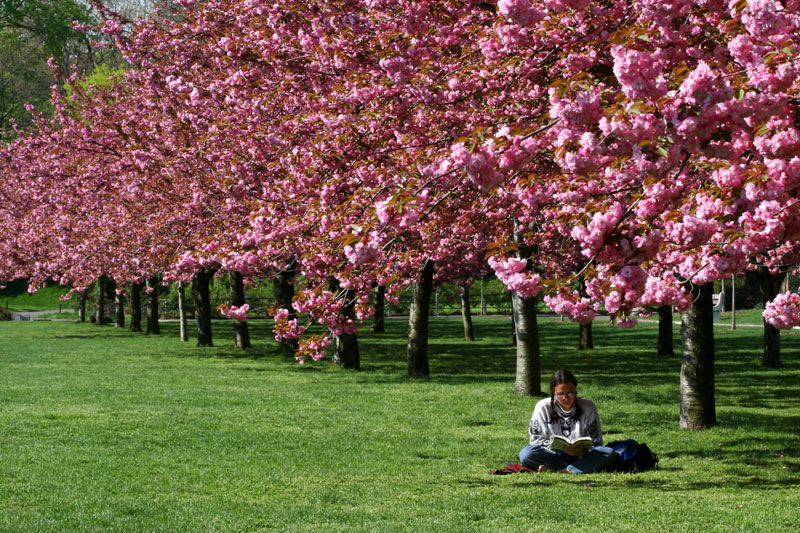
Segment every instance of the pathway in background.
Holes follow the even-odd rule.
[[[29,321],[43,315],[59,313],[62,311],[58,310],[50,310],[48,311],[40,311],[18,312],[12,312],[12,316],[14,321]]]

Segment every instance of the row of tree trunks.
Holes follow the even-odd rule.
[[[712,299],[713,285],[707,285],[693,287],[693,302],[681,317],[682,357],[680,379],[680,427],[691,430],[705,429],[716,425],[715,398],[713,318]],[[542,393],[536,298],[524,299],[512,293],[512,303],[515,335],[517,343],[515,394],[538,397]],[[426,376],[430,374],[427,351],[429,314],[433,290],[434,263],[427,260],[414,289],[409,319],[409,331],[407,351],[408,374],[414,376]],[[192,286],[192,296],[195,304],[199,346],[213,346],[211,331],[209,285],[216,271],[205,270],[195,275]],[[334,337],[333,364],[352,369],[360,369],[360,359],[356,335],[343,333]],[[659,356],[672,355],[672,310],[670,306],[659,308]],[[148,333],[156,332],[158,315],[157,294],[158,278],[152,277],[146,281],[150,289],[148,301]],[[783,275],[759,272],[765,302],[771,300],[779,291]],[[229,274],[233,306],[244,306],[244,288],[241,273]],[[136,310],[140,308],[140,296],[141,284],[130,284],[130,296],[132,309],[131,330],[141,321],[141,312],[136,319]],[[352,290],[345,290],[343,296],[345,303],[341,311],[345,316],[353,318],[356,295]],[[237,329],[237,347],[244,348],[249,346],[249,336],[246,327]],[[581,332],[581,346],[591,348],[591,327],[582,327]],[[275,296],[282,296],[284,305],[291,307],[291,300],[287,301],[288,288],[283,284]],[[765,327],[765,365],[770,345],[779,350],[779,341],[769,341]],[[464,291],[462,309],[469,309],[468,292]],[[123,307],[124,301],[120,298],[117,302],[119,309]],[[283,281],[287,285],[291,285],[287,276]],[[106,281],[102,279],[97,285],[105,285]],[[98,297],[105,291],[98,289]],[[465,338],[467,333],[465,318]]]
[[[198,328],[198,346],[213,346],[213,339],[211,327],[210,282],[217,270],[209,269],[199,273],[194,277],[192,294],[195,305]],[[146,335],[160,335],[158,298],[159,278],[154,276],[147,279],[148,296],[146,309],[147,321]],[[142,331],[141,295],[142,283],[131,283],[128,287],[130,294],[131,318],[130,331],[137,332]],[[232,305],[241,307],[245,303],[243,276],[237,272],[230,272],[230,280]],[[181,341],[188,341],[188,334],[185,306],[185,289],[183,283],[178,282],[178,297]],[[233,319],[237,348],[246,349],[251,347],[247,322]],[[104,275],[98,281],[98,303],[94,321],[100,322],[99,316],[105,317],[105,294],[108,281]],[[123,291],[118,291],[115,297],[116,308],[115,319],[115,327],[125,327],[124,305],[125,300]],[[87,291],[81,294],[81,307],[84,313],[79,313],[79,320],[85,321],[85,304]]]

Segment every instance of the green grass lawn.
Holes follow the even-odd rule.
[[[256,347],[246,354],[234,351],[228,324],[214,323],[217,347],[202,349],[178,341],[176,323],[164,323],[162,336],[143,336],[105,326],[67,322],[0,323],[0,531],[467,531],[608,532],[780,531],[800,529],[800,388],[800,337],[794,332],[783,335],[783,369],[760,368],[760,329],[716,330],[718,427],[698,433],[678,430],[679,358],[655,358],[657,324],[643,324],[631,331],[595,324],[595,351],[577,351],[577,325],[555,321],[541,323],[543,382],[556,367],[569,366],[580,379],[579,393],[597,402],[607,440],[633,438],[648,443],[661,458],[660,469],[646,473],[573,476],[554,474],[488,475],[512,460],[527,442],[527,424],[536,399],[513,396],[514,358],[507,318],[476,319],[477,343],[463,342],[458,319],[432,319],[431,378],[413,379],[405,377],[405,322],[391,319],[387,335],[361,334],[362,372],[334,370],[327,361],[299,365],[276,349],[265,323],[251,322]]]
[[[737,325],[740,324],[750,324],[763,325],[763,309],[744,309],[742,310],[735,310],[735,316]],[[721,312],[720,322],[730,324],[732,320],[732,315],[731,311]]]

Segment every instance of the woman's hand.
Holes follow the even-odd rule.
[[[587,450],[585,448],[577,446],[566,446],[563,448],[563,452],[568,455],[575,457],[581,457],[586,454]]]

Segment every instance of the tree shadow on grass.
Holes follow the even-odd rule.
[[[601,473],[573,476],[551,473],[518,473],[508,475],[513,477],[511,485],[529,491],[532,484],[550,487],[558,487],[570,484],[589,489],[605,490],[634,489],[655,489],[669,492],[720,490],[720,480],[712,478],[689,478],[685,476],[676,475],[677,470],[671,471],[660,468],[656,470],[642,473]],[[751,474],[734,477],[725,472],[725,486],[739,489],[764,491],[785,490],[793,490],[800,487],[800,478],[773,479],[766,475],[756,476]],[[468,487],[491,486],[498,482],[497,478],[506,476],[487,475],[479,477],[469,477],[459,482]]]
[[[645,327],[623,330],[605,323],[595,323],[593,330],[596,349],[582,351],[577,349],[578,325],[547,318],[539,321],[543,386],[553,370],[564,367],[572,370],[583,384],[601,383],[607,391],[620,390],[620,399],[636,402],[649,402],[667,384],[673,384],[676,391],[679,378],[680,357],[658,357],[654,354],[657,343],[657,327]],[[516,361],[511,335],[512,325],[509,317],[481,317],[474,323],[478,341],[470,342],[463,340],[463,328],[459,317],[432,317],[430,324],[429,357],[431,376],[415,381],[435,383],[465,384],[506,382],[513,386]],[[774,401],[800,401],[800,391],[781,382],[781,371],[760,367],[760,337],[751,331],[729,331],[717,329],[717,405],[742,405],[761,406]],[[402,383],[411,379],[406,374],[406,342],[408,326],[406,319],[388,319],[385,334],[376,334],[366,328],[359,333],[362,372],[357,375],[357,381],[375,383]],[[197,348],[193,337],[176,352],[181,357],[218,357],[238,359],[268,359],[286,362],[286,368],[298,368],[292,356],[272,340],[271,321],[255,320],[249,322],[254,348],[245,352],[234,348],[233,331],[229,321],[213,321],[215,348]],[[797,369],[798,335],[784,343],[783,368]],[[178,337],[178,322],[161,322],[162,337]],[[114,329],[98,328],[97,331],[63,338],[96,338],[109,335]],[[318,363],[308,363],[304,368],[329,369],[329,359]],[[676,354],[680,354],[679,331],[677,327],[674,337]],[[637,391],[634,398],[625,392],[632,384]],[[116,335],[141,335],[117,330]]]
[[[539,322],[543,385],[553,370],[563,367],[571,369],[583,383],[601,383],[605,386],[623,391],[634,385],[640,390],[654,390],[672,382],[677,389],[680,370],[680,357],[656,357],[657,327],[622,330],[606,323],[597,323],[594,328],[595,350],[577,350],[578,328],[576,324],[547,319]],[[460,321],[452,318],[431,320],[429,356],[431,370],[430,383],[470,383],[508,381],[513,383],[515,368],[515,349],[511,342],[511,323],[505,316],[482,320],[476,324],[478,342],[463,341]],[[764,379],[778,382],[778,375],[773,370],[760,367],[759,339],[749,331],[732,335],[722,332],[717,342],[717,379],[723,398],[726,383],[739,383],[743,378],[745,388],[752,389],[753,400],[757,399],[757,388]],[[362,368],[365,373],[379,373],[378,382],[401,382],[406,380],[405,337],[407,326],[404,322],[389,321],[385,335],[367,333],[359,338],[362,356]],[[792,365],[797,349],[784,349],[784,366]],[[629,401],[646,402],[652,400],[645,391]],[[680,353],[678,331],[674,334],[676,355]],[[766,400],[775,395],[768,393]],[[364,381],[373,381],[365,376]]]

